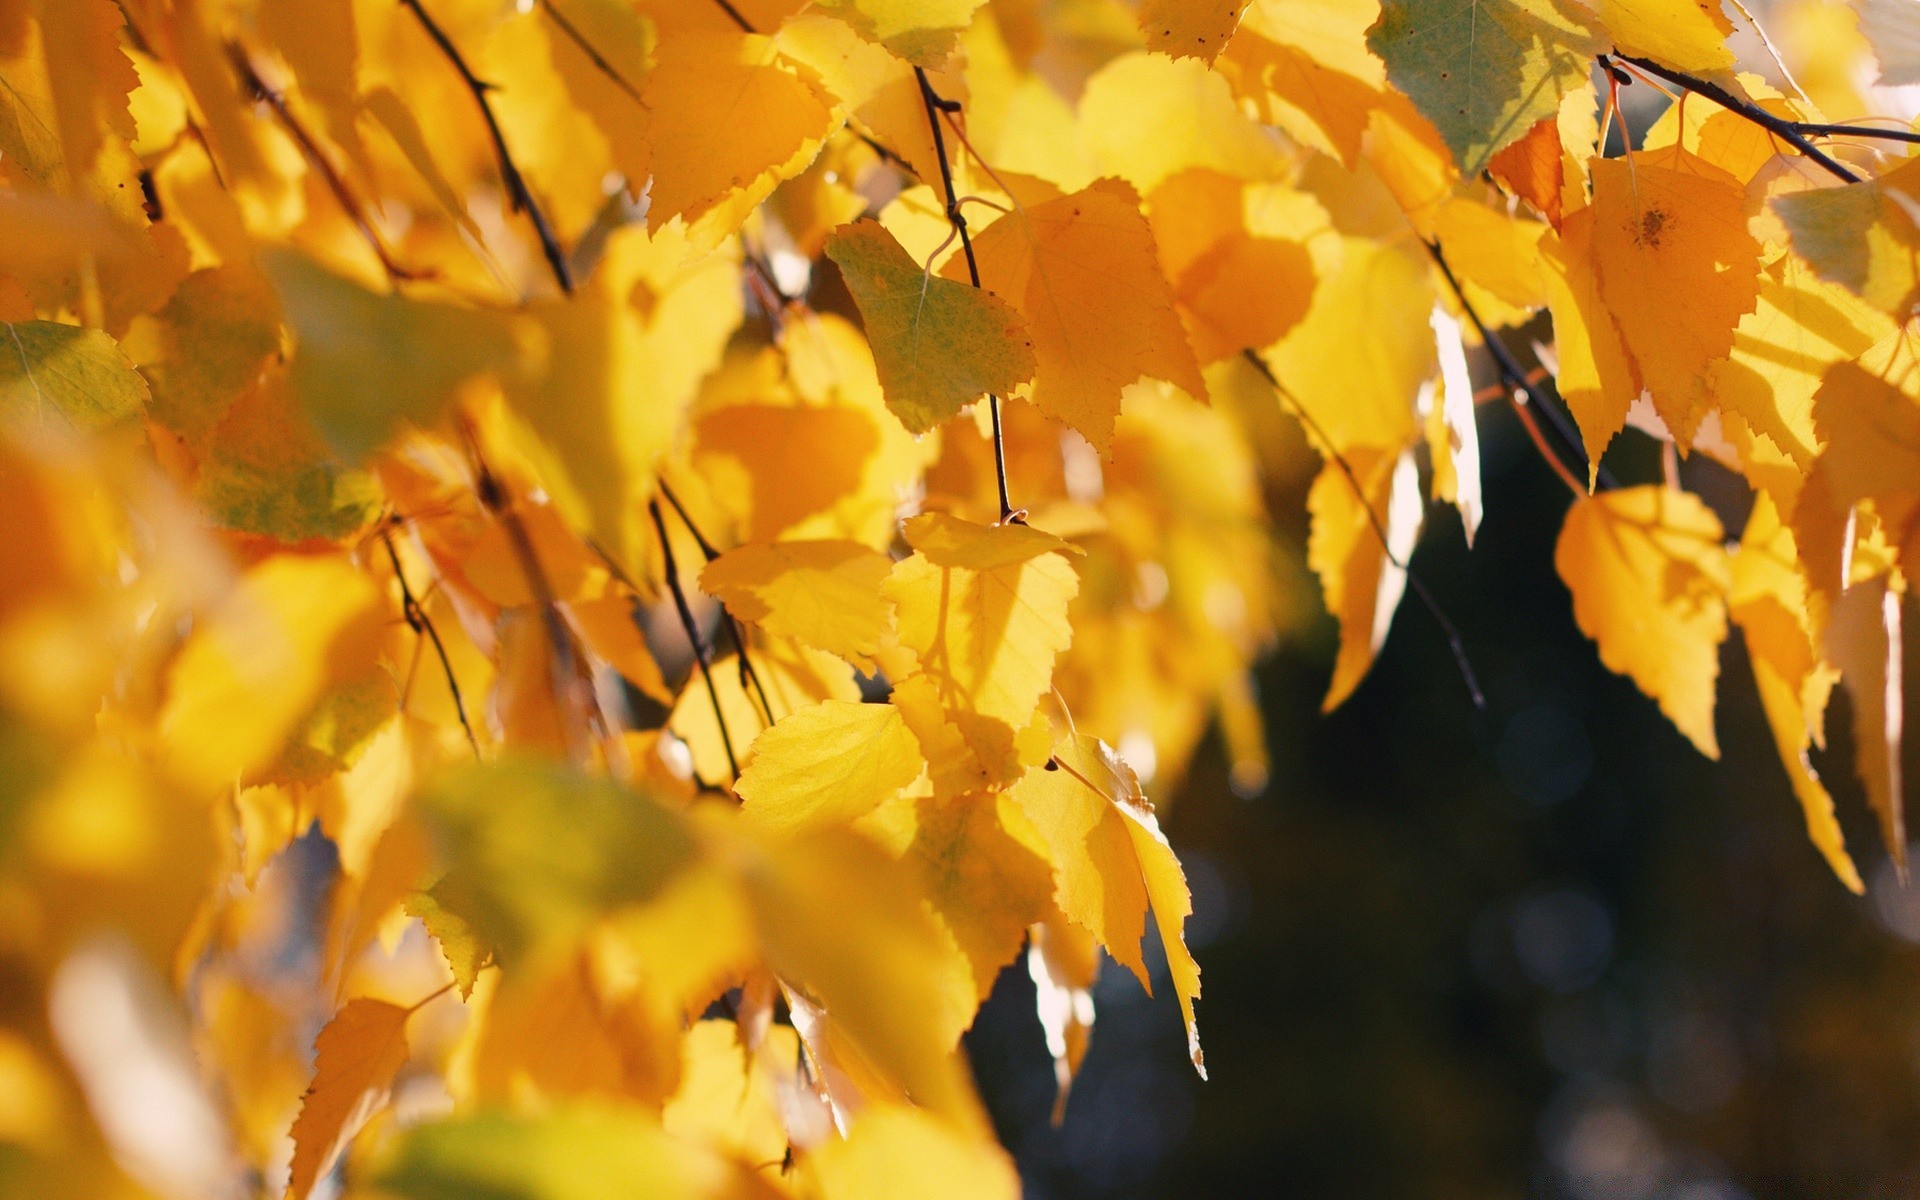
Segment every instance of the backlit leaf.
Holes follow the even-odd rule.
[[[1692,494],[1651,485],[1614,490],[1577,500],[1569,510],[1555,552],[1555,567],[1573,595],[1574,614],[1583,632],[1596,642],[1602,662],[1615,672],[1629,676],[1703,754],[1716,759],[1720,753],[1713,723],[1719,647],[1726,635],[1728,564],[1719,520]]]

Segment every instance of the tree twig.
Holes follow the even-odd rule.
[[[931,129],[946,200],[946,217],[959,237],[973,288],[981,288],[982,280],[973,246],[954,182],[942,127],[941,114],[958,106],[937,96],[923,67],[915,67],[915,73]],[[1010,498],[1006,465],[1000,398],[992,393],[988,393],[1002,522],[1020,521],[1021,517]]]
[[[734,749],[711,670],[709,655],[681,583],[676,561],[658,501],[653,500],[649,502],[649,513],[661,546],[665,576],[685,634],[692,650],[699,671],[707,687],[718,730],[729,765],[736,780],[740,775],[739,761]]]
[[[1466,652],[1464,641],[1457,628],[1408,561],[1404,561],[1393,552],[1389,536],[1354,468],[1305,406],[1278,378],[1269,365],[1252,348],[1242,351],[1242,357],[1253,366],[1284,404],[1303,422],[1344,476],[1353,490],[1388,563],[1403,573],[1416,596],[1442,631],[1475,709],[1484,712],[1487,704]]]
[[[1533,410],[1545,413],[1562,442],[1583,466],[1587,465],[1585,452],[1576,429],[1570,428],[1559,410],[1546,402],[1538,386],[1480,317],[1448,263],[1439,242],[1422,239],[1422,244],[1439,269],[1460,306],[1482,340],[1507,386],[1514,410],[1540,452],[1563,479],[1572,480],[1574,476],[1557,454],[1551,450],[1532,416]],[[1595,479],[1604,489],[1618,486],[1606,466],[1595,464]],[[1572,484],[1576,494],[1585,494],[1586,488],[1576,482]]]
[[[553,0],[540,0],[540,7],[563,33],[591,62],[606,77],[644,109],[649,108],[637,88],[620,73],[558,8]]]
[[[756,668],[752,664],[744,632],[738,620],[722,602],[725,624],[737,654],[743,692],[749,684],[759,701],[766,725],[771,725],[776,719]],[[699,547],[705,560],[710,563],[719,557],[720,553],[699,529],[676,494],[663,478],[658,480],[659,488]]]
[[[1860,176],[1828,155],[1808,139],[1807,132],[1799,123],[1776,115],[1749,101],[1736,96],[1719,85],[1663,66],[1648,59],[1616,54],[1616,59],[1712,101],[1721,107],[1766,130],[1791,145],[1803,155],[1835,176],[1849,183],[1860,181]],[[1606,65],[1607,56],[1601,55],[1602,65]]]
[[[400,0],[414,15],[426,33],[454,68],[474,98],[486,125],[511,206],[516,210],[526,212],[540,242],[544,256],[562,292],[571,293],[574,288],[571,270],[557,236],[514,160],[487,94],[494,87],[477,77],[444,31],[425,10],[420,0]]]
[[[244,91],[249,99],[265,104],[292,138],[306,159],[319,175],[389,275],[395,280],[410,280],[421,277],[398,264],[373,226],[361,202],[303,124],[292,113],[283,94],[268,85],[258,73],[245,49],[235,40],[225,44],[226,53]]]
[[[401,593],[403,618],[416,635],[430,641],[441,664],[452,698],[458,719],[476,759],[481,758],[481,752],[447,651],[437,630],[410,588],[393,544],[390,531],[382,530],[381,539]]]

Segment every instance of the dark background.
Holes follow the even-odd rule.
[[[1846,700],[1836,691],[1827,753],[1815,752],[1870,890],[1859,899],[1846,892],[1813,849],[1767,732],[1737,630],[1724,649],[1717,720],[1724,761],[1701,758],[1630,683],[1607,672],[1575,625],[1551,553],[1567,498],[1504,407],[1481,408],[1487,518],[1470,553],[1452,511],[1434,508],[1414,565],[1460,628],[1489,705],[1476,714],[1434,621],[1408,596],[1370,678],[1337,714],[1318,713],[1334,651],[1332,622],[1279,650],[1258,673],[1274,767],[1264,794],[1235,797],[1217,745],[1205,749],[1162,817],[1187,870],[1197,909],[1187,932],[1205,974],[1199,1020],[1212,1080],[1193,1076],[1170,986],[1148,997],[1124,970],[1105,964],[1090,1052],[1060,1128],[1048,1124],[1054,1086],[1023,965],[1006,971],[968,1042],[994,1118],[1034,1197],[1376,1197],[1888,1197],[1920,1194],[1920,894],[1899,888],[1852,776]],[[1629,433],[1607,459],[1624,483],[1659,478],[1655,444]],[[1719,467],[1694,461],[1682,477],[1720,507],[1733,537],[1744,518]],[[1275,514],[1300,513],[1299,496],[1273,496]]]

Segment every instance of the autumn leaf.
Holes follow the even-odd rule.
[[[886,557],[857,543],[841,540],[795,540],[745,545],[723,553],[704,568],[699,579],[703,589],[725,603],[734,615],[778,635],[839,655],[871,674],[871,659],[887,626],[888,613],[878,589],[891,567]]]
[[[1909,161],[1880,177],[1835,188],[1820,188],[1777,197],[1771,205],[1790,231],[1794,251],[1812,265],[1822,278],[1838,283],[1897,317],[1920,301],[1920,269],[1914,265],[1920,246],[1920,166]]]
[[[1368,32],[1368,44],[1386,64],[1388,80],[1410,97],[1445,139],[1463,176],[1474,176],[1499,152],[1557,111],[1561,96],[1587,79],[1589,59],[1608,44],[1591,26],[1589,14],[1567,0],[1390,0],[1382,6],[1380,21]]]
[[[148,398],[148,386],[118,346],[102,332],[49,321],[2,322],[7,336],[0,344],[0,417],[12,422],[89,430],[114,424],[141,412]]]
[[[923,433],[954,416],[985,393],[1004,395],[1034,377],[1033,351],[1020,316],[994,295],[922,270],[878,222],[861,221],[836,234],[826,245],[826,254],[839,266],[864,319],[889,407],[911,433]]]
[[[1643,485],[1577,499],[1567,515],[1555,552],[1555,566],[1573,596],[1575,618],[1610,669],[1630,677],[1704,755],[1720,756],[1713,722],[1719,646],[1726,636],[1728,566],[1719,519],[1691,493]]]
[[[1053,859],[1056,897],[1064,913],[1091,932],[1151,992],[1151,985],[1140,948],[1150,905],[1186,1023],[1190,1056],[1197,1070],[1206,1077],[1192,1004],[1200,995],[1199,968],[1185,946],[1183,928],[1192,907],[1185,877],[1131,768],[1108,747],[1094,739],[1077,736],[1057,745],[1052,768],[1032,770],[1011,793],[1046,843]]]
[[[1247,0],[1217,0],[1205,6],[1173,0],[1143,0],[1136,17],[1150,49],[1177,56],[1189,56],[1211,61],[1224,49],[1239,22]]]
[[[754,757],[734,786],[747,812],[775,829],[796,829],[844,824],[865,814],[912,783],[924,769],[913,737],[894,706],[831,700],[791,713],[754,742]]]
[[[983,285],[1023,315],[1032,338],[1036,369],[1030,397],[1040,409],[1080,432],[1099,450],[1108,447],[1124,388],[1143,377],[1163,378],[1198,398],[1207,392],[1173,310],[1170,290],[1156,263],[1152,234],[1132,186],[1116,180],[1099,180],[1081,192],[1016,210],[987,228],[974,241]],[[951,259],[942,272],[950,279],[964,279],[964,263]]]
[[[317,1039],[315,1073],[291,1133],[295,1148],[288,1191],[289,1200],[304,1200],[361,1124],[384,1104],[387,1092],[410,1055],[404,1032],[412,1010],[364,997],[351,1000],[330,1020]]]

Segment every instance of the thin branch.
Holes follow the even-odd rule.
[[[714,0],[718,6],[742,32],[749,34],[758,33],[755,28],[729,0]]]
[[[476,492],[481,505],[503,528],[517,563],[538,608],[552,652],[550,680],[556,702],[576,710],[602,737],[608,733],[573,641],[573,635],[559,609],[559,603],[525,525],[500,482],[481,455],[478,440],[471,427],[462,422],[461,430],[468,444],[476,479]]]
[[[661,546],[665,575],[685,634],[688,640],[701,675],[706,684],[723,747],[734,777],[738,779],[740,770],[711,670],[709,655],[682,586],[677,566],[658,501],[649,501],[649,512]]]
[[[1460,306],[1479,335],[1512,395],[1515,412],[1527,429],[1536,447],[1564,479],[1573,477],[1564,462],[1550,449],[1531,415],[1532,410],[1546,414],[1563,443],[1582,465],[1587,465],[1585,452],[1576,429],[1570,428],[1560,411],[1545,401],[1544,393],[1477,313],[1447,261],[1439,242],[1422,240],[1422,244],[1439,269]],[[1595,479],[1604,488],[1613,489],[1617,484],[1605,466],[1595,464]],[[1584,494],[1586,489],[1575,484],[1575,492]]]
[[[1853,136],[1891,140],[1920,146],[1920,132],[1903,129],[1884,129],[1840,123],[1795,122],[1795,127],[1801,132],[1810,136]]]
[[[409,586],[391,538],[390,531],[382,531],[381,538],[401,593],[403,618],[415,634],[431,643],[441,664],[461,726],[476,758],[481,758],[481,752],[447,651],[437,630]]]
[[[1799,123],[1773,114],[1750,101],[1737,97],[1719,85],[1666,67],[1647,59],[1626,55],[1616,55],[1617,60],[1709,99],[1723,108],[1764,129],[1791,145],[1807,158],[1842,180],[1850,183],[1861,181],[1860,176],[1828,155],[1808,139],[1807,132]],[[1607,56],[1602,55],[1603,65]]]
[[[390,276],[397,280],[409,280],[421,277],[398,264],[371,223],[363,205],[338,170],[299,120],[292,113],[283,94],[268,85],[258,73],[246,51],[237,41],[228,41],[224,48],[247,98],[266,105],[293,139]],[[143,172],[143,189],[148,187],[148,177]]]
[[[924,69],[915,66],[915,73],[931,129],[946,200],[946,217],[959,237],[973,288],[981,289],[982,279],[952,174],[940,115],[958,108],[957,103],[941,99],[934,90]],[[989,393],[993,443],[1002,522],[1021,521],[1020,513],[1012,504],[1008,484],[1000,399],[996,394]]]
[[[736,650],[743,690],[750,684],[759,701],[766,724],[770,725],[776,720],[759,674],[751,662],[746,638],[739,621],[722,603],[722,610],[725,617],[725,625]],[[659,479],[659,488],[696,542],[706,561],[710,563],[719,557],[720,553],[699,529],[678,497],[664,479]]]
[[[1403,573],[1416,596],[1442,631],[1476,710],[1485,711],[1487,704],[1457,628],[1410,564],[1395,555],[1386,529],[1351,464],[1304,405],[1281,382],[1268,364],[1252,348],[1242,351],[1242,357],[1253,366],[1280,399],[1310,431],[1347,480],[1360,504],[1388,562]]]
[[[564,34],[592,63],[606,77],[644,109],[649,108],[637,88],[620,73],[591,43],[584,35],[558,8],[552,0],[540,0],[540,7]]]
[[[509,149],[487,93],[494,87],[477,77],[443,30],[422,7],[421,0],[400,0],[415,16],[424,30],[457,72],[477,103],[488,131],[511,206],[516,210],[526,212],[537,234],[544,255],[563,293],[572,293],[574,286],[571,271],[553,228],[532,194]]]

